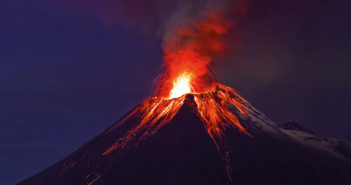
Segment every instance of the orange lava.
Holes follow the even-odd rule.
[[[191,93],[193,88],[192,87],[190,83],[192,79],[192,77],[190,74],[186,73],[182,73],[180,76],[175,79],[173,83],[173,87],[171,91],[170,92],[169,99],[171,99],[176,98],[188,93]]]
[[[204,121],[206,129],[212,138],[218,138],[220,139],[224,137],[224,130],[229,127],[237,128],[241,132],[250,135],[240,123],[232,108],[235,107],[244,117],[248,116],[245,112],[247,109],[248,102],[242,98],[232,89],[221,84],[217,83],[209,92],[199,94],[193,93],[194,99],[196,106],[193,111]],[[153,97],[149,98],[136,108],[133,111],[117,124],[118,127],[131,117],[137,117],[140,122],[136,127],[131,130],[123,137],[111,147],[102,154],[106,155],[118,148],[124,148],[129,141],[136,138],[142,140],[155,133],[175,116],[182,106],[186,97],[185,94],[179,97],[171,99],[158,97]],[[116,128],[114,127],[109,130]]]
[[[208,66],[215,60],[221,57],[228,47],[228,40],[224,38],[231,26],[228,20],[227,20],[219,14],[206,12],[203,17],[198,19],[192,24],[183,24],[176,28],[171,36],[166,37],[163,44],[164,52],[164,64],[166,71],[161,77],[157,92],[157,96],[162,97],[174,97],[169,95],[174,89],[174,82],[183,75],[186,75],[189,80],[188,82],[191,89],[190,93],[199,93],[208,91],[208,86],[212,84],[215,80]]]
[[[234,90],[219,83],[217,83],[207,92],[198,94],[196,93],[191,93],[194,98],[195,105],[192,110],[203,120],[205,128],[215,144],[222,157],[228,176],[228,178],[231,182],[231,176],[232,168],[229,159],[229,153],[227,149],[228,144],[226,142],[225,130],[228,128],[235,128],[246,135],[251,136],[240,123],[236,114],[240,114],[244,117],[248,115],[246,113],[248,102],[239,96]],[[154,134],[166,124],[169,123],[178,112],[184,103],[186,97],[187,91],[184,91],[185,93],[179,97],[171,99],[160,97],[153,97],[149,98],[136,108],[119,123],[116,125],[119,126],[132,117],[140,120],[139,124],[129,131],[121,138],[103,153],[103,155],[107,155],[116,150],[128,150],[136,147],[143,141]],[[235,115],[234,107],[238,111]]]
[[[229,180],[231,181],[231,168],[227,146],[225,132],[226,128],[234,128],[247,135],[251,136],[240,123],[238,116],[247,117],[247,113],[249,103],[241,97],[231,88],[223,85],[216,81],[212,74],[209,66],[212,62],[220,57],[226,49],[228,44],[224,38],[232,26],[228,21],[219,14],[211,13],[205,13],[203,17],[190,25],[181,25],[176,29],[171,37],[167,37],[164,43],[164,63],[166,70],[162,76],[155,96],[147,99],[114,127],[109,130],[113,129],[121,125],[131,118],[139,121],[139,124],[130,130],[103,153],[103,155],[107,155],[117,150],[127,150],[137,146],[141,142],[154,134],[166,124],[170,122],[174,116],[178,113],[184,103],[186,94],[191,94],[194,98],[194,103],[193,112],[197,114],[204,123],[205,128],[215,144],[223,159],[228,175]]]
[[[134,116],[140,118],[140,123],[134,128],[126,133],[127,134],[123,137],[112,146],[103,153],[103,155],[107,155],[116,149],[123,149],[132,139],[137,139],[137,143],[143,140],[147,137],[155,133],[166,123],[170,121],[176,114],[179,110],[183,103],[185,96],[180,97],[172,99],[168,99],[156,97],[151,97],[144,101],[141,105],[136,108],[119,123],[115,126],[119,126],[125,122],[129,118]],[[130,147],[135,147],[134,145]]]

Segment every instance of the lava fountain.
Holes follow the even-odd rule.
[[[191,75],[187,74],[188,73],[184,73],[177,77],[173,83],[173,87],[171,91],[170,92],[169,99],[171,99],[176,98],[188,93],[193,93],[192,89],[193,89],[190,83],[191,81]]]

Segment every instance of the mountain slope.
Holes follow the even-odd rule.
[[[139,125],[142,115],[136,113],[128,114],[121,120],[70,155],[61,161],[36,175],[23,181],[18,185],[68,185],[83,184],[106,185],[195,185],[214,185],[229,184],[252,185],[265,184],[276,185],[315,185],[331,184],[346,185],[350,184],[348,177],[351,170],[350,155],[350,145],[343,141],[332,139],[321,139],[301,127],[296,123],[289,123],[278,125],[274,123],[248,103],[243,109],[245,115],[232,106],[232,111],[238,118],[241,124],[250,135],[245,134],[235,127],[225,129],[225,138],[221,141],[226,150],[221,150],[208,133],[205,123],[196,111],[195,95],[190,94],[186,96],[182,105],[179,110],[170,121],[160,127],[156,124],[147,126],[135,132],[130,132]],[[227,169],[229,161],[231,169]]]

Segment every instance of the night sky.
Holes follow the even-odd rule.
[[[152,94],[156,86],[155,79],[162,71],[162,22],[173,2],[143,1],[121,1],[104,0],[99,2],[78,0],[18,0],[0,2],[0,184],[13,184],[42,170],[70,153],[116,121],[133,107]],[[295,0],[283,2],[278,0],[253,0],[250,10],[238,26],[241,41],[239,50],[234,53],[230,59],[214,64],[219,80],[235,89],[254,106],[278,123],[294,119],[310,128],[323,137],[335,137],[351,140],[351,122],[349,117],[351,109],[351,2],[330,0]]]

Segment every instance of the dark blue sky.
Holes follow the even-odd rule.
[[[113,123],[134,106],[152,94],[155,85],[154,80],[162,71],[162,53],[160,32],[158,22],[150,12],[153,4],[138,3],[134,0],[135,8],[128,11],[139,13],[127,16],[110,7],[125,6],[122,2],[105,0],[89,6],[80,0],[68,1],[18,0],[16,1],[0,1],[0,176],[0,184],[13,184],[47,167],[79,147],[101,131]],[[294,119],[312,129],[321,136],[351,139],[351,123],[348,116],[351,109],[351,24],[350,1],[341,1],[293,0],[288,3],[275,0],[264,0],[257,2],[253,1],[250,11],[240,24],[241,49],[229,60],[216,65],[218,77],[221,81],[237,90],[256,107],[276,122],[281,122]]]

